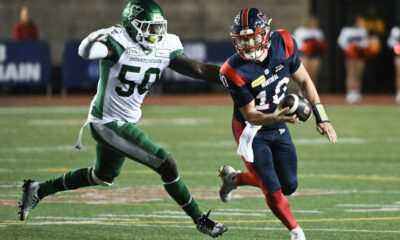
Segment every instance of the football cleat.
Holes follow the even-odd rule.
[[[230,166],[223,165],[219,170],[219,177],[220,175],[222,181],[222,185],[219,191],[221,201],[224,202],[228,202],[230,199],[231,195],[231,191],[237,188],[237,186],[234,182],[233,180],[237,175],[241,171],[236,171],[235,169]]]
[[[209,218],[210,211],[209,210],[207,214],[202,213],[202,214],[197,220],[196,226],[198,230],[199,231],[210,236],[214,238],[219,236],[223,234],[226,230],[227,232],[227,227],[225,226],[221,223],[216,222]]]
[[[291,240],[306,240],[305,234],[304,233],[302,229],[299,226],[295,228],[290,231]]]
[[[19,201],[19,207],[18,205],[19,210],[18,214],[21,221],[25,220],[30,210],[34,208],[38,203],[40,199],[38,195],[39,183],[33,180],[29,179],[30,180],[24,180],[24,183],[22,187],[23,189],[23,193],[21,201]]]

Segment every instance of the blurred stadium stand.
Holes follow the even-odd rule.
[[[218,1],[206,0],[156,0],[162,7],[168,22],[168,31],[178,35],[184,41],[186,54],[191,57],[198,60],[220,64],[234,51],[229,34],[229,28],[237,12],[244,7],[257,7],[273,18],[272,29],[284,28],[292,32],[299,25],[302,18],[310,13],[314,14],[319,18],[330,48],[324,56],[318,87],[321,92],[344,93],[344,74],[343,59],[336,42],[340,30],[347,20],[357,14],[361,13],[366,6],[370,4],[376,6],[378,13],[384,20],[386,24],[386,35],[395,23],[399,22],[400,10],[400,1],[392,0],[385,0],[385,4],[377,0],[289,0],[285,1],[263,0],[222,0]],[[40,56],[48,54],[49,58],[41,69],[41,78],[39,82],[31,81],[32,85],[23,84],[22,89],[20,83],[15,84],[10,81],[0,81],[0,94],[21,94],[51,91],[55,94],[61,93],[63,89],[69,92],[87,92],[94,93],[98,74],[98,66],[96,62],[91,62],[80,59],[75,52],[80,40],[87,36],[92,31],[119,23],[122,9],[128,0],[101,1],[83,0],[79,1],[61,0],[56,1],[40,0],[31,1],[17,0],[0,0],[0,10],[9,14],[0,14],[0,39],[3,43],[12,44],[8,40],[12,38],[12,29],[19,16],[19,12],[22,6],[26,5],[30,8],[32,17],[38,27],[40,44],[48,45],[48,50],[37,53],[32,53],[32,59],[36,59]],[[366,72],[364,88],[365,92],[392,93],[394,89],[394,76],[392,54],[387,48],[383,38],[383,50],[379,57]],[[153,86],[152,93],[223,91],[219,87],[198,81],[189,80],[170,71],[166,71],[161,81]],[[7,63],[13,59],[2,59],[0,46],[0,66],[4,73]],[[28,57],[29,51],[22,50],[24,57]]]

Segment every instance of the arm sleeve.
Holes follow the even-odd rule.
[[[240,87],[233,85],[229,87],[229,92],[234,102],[234,106],[238,108],[240,108],[248,104],[254,99],[247,87],[248,86],[244,85]]]
[[[244,78],[233,68],[226,62],[225,62],[220,69],[220,78],[224,86],[228,88],[230,94],[234,102],[234,107],[240,108],[248,104],[254,99],[248,87],[248,81]]]
[[[279,29],[275,31],[280,33],[276,35],[278,39],[276,40],[281,44],[278,48],[284,55],[285,62],[289,64],[289,70],[291,74],[295,72],[300,66],[301,62],[298,56],[298,49],[296,41],[292,35],[287,31],[283,29]]]
[[[184,53],[184,49],[179,37],[177,35],[171,34],[167,34],[166,36],[168,44],[171,50],[170,56],[170,60],[172,60],[176,57]]]

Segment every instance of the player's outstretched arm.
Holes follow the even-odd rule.
[[[173,59],[170,63],[169,68],[170,68],[179,73],[193,78],[205,80],[205,81],[215,83],[221,84],[219,76],[219,72],[220,66],[211,64],[200,63],[189,58],[186,55],[182,54]]]
[[[303,94],[311,104],[313,107],[313,112],[315,116],[317,124],[316,130],[322,135],[326,135],[331,143],[337,143],[337,136],[335,131],[333,127],[330,122],[321,102],[315,86],[312,81],[304,67],[302,63],[299,68],[296,72],[292,74],[292,78],[296,81],[302,91]]]
[[[83,58],[89,60],[93,60],[102,59],[108,57],[112,55],[112,51],[108,49],[106,45],[105,44],[108,34],[101,30],[94,32],[90,34],[84,39],[81,42],[78,50],[78,54]]]

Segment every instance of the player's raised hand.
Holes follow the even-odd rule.
[[[331,143],[336,143],[337,141],[337,135],[333,127],[330,123],[331,122],[321,122],[323,123],[318,123],[316,128],[318,132],[322,135],[326,135]]]
[[[280,104],[276,109],[274,113],[273,112],[274,118],[274,120],[277,122],[285,122],[292,123],[294,124],[299,122],[299,119],[296,114],[289,116],[285,115],[288,114],[290,109],[289,107],[286,107],[282,109],[280,109]]]
[[[107,37],[110,33],[110,30],[106,29],[100,29],[100,30],[93,32],[88,36],[88,42],[91,43],[96,42],[94,41],[102,42],[106,41]]]

